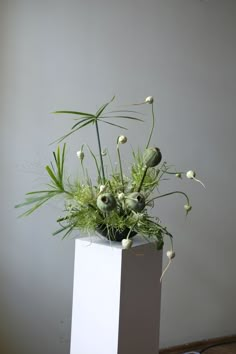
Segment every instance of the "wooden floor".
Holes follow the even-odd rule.
[[[232,344],[230,345],[226,345],[220,346],[206,350],[203,354],[236,354],[236,344]]]
[[[201,353],[202,349],[203,350],[202,354],[236,354],[236,340],[236,336],[232,336],[228,337],[216,338],[200,342],[197,342],[170,348],[160,350],[160,354],[183,354],[187,352],[191,352],[190,353],[195,351]],[[228,343],[231,342],[235,342],[235,343],[229,344],[225,344],[223,343]],[[217,344],[221,344],[216,346],[213,346]],[[205,348],[209,348],[205,350],[204,351]],[[209,347],[212,346],[211,348]]]

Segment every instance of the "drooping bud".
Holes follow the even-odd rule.
[[[181,179],[182,178],[182,174],[180,173],[176,173],[175,175],[176,177]]]
[[[184,205],[184,209],[185,209],[187,213],[191,211],[192,207],[191,205],[187,204]]]
[[[155,99],[151,96],[149,96],[145,99],[145,103],[152,104],[154,100]]]
[[[204,188],[206,188],[203,182],[196,178],[196,172],[192,170],[189,170],[186,174],[186,176],[187,178],[195,180],[195,181],[200,183]]]
[[[186,177],[190,179],[194,179],[196,175],[195,171],[191,170],[190,170],[186,173]]]
[[[137,192],[132,192],[134,193],[130,193],[126,198],[126,204],[127,208],[136,212],[141,212],[145,207],[145,199],[143,195],[141,193]]]
[[[162,158],[162,155],[159,148],[155,147],[153,148],[148,148],[144,151],[143,160],[144,163],[146,167],[153,167],[157,166],[160,162]]]
[[[116,206],[116,201],[114,197],[111,193],[102,193],[104,194],[100,194],[97,199],[97,207],[103,212],[109,212],[113,210]]]
[[[123,250],[124,249],[130,249],[132,247],[133,241],[130,239],[123,239],[121,243],[122,243]]]
[[[169,251],[168,250],[166,254],[168,258],[170,260],[172,260],[175,256],[175,252],[170,250]]]
[[[120,137],[119,135],[118,142],[118,143],[123,144],[125,144],[127,141],[127,137],[123,135],[121,135]]]

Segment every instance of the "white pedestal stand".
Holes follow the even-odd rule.
[[[74,278],[71,345],[70,354],[159,354],[159,346],[160,301],[161,295],[160,279],[162,267],[162,252],[157,250],[153,244],[145,243],[138,238],[134,238],[134,243],[131,249],[123,250],[119,242],[111,242],[97,238],[84,238],[76,240]]]

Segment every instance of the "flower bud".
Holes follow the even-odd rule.
[[[130,239],[123,239],[121,243],[122,243],[123,250],[124,249],[130,249],[132,247],[133,241]]]
[[[118,143],[123,144],[125,144],[127,141],[127,137],[122,135],[120,137],[119,135],[118,142]]]
[[[125,194],[123,193],[119,193],[118,195],[118,199],[121,201],[125,199]]]
[[[149,96],[145,99],[145,103],[152,104],[154,100],[155,99],[151,96]]]
[[[99,188],[99,192],[101,193],[105,191],[106,187],[105,185],[101,185]]]
[[[175,252],[170,250],[169,251],[168,250],[166,254],[170,261],[171,260],[175,257]]]
[[[181,179],[182,178],[182,174],[180,173],[176,173],[175,175],[176,177]]]
[[[155,147],[156,148],[148,148],[144,151],[143,160],[144,163],[146,167],[153,167],[157,166],[160,162],[162,158],[162,155],[159,148]]]
[[[126,204],[127,208],[136,212],[141,212],[145,207],[145,199],[143,195],[141,193],[137,192],[132,192],[134,193],[130,193],[126,198]]]
[[[186,177],[190,179],[193,179],[196,175],[195,171],[191,170],[190,170],[186,173]]]
[[[188,214],[189,211],[191,211],[192,207],[191,205],[187,204],[185,206],[184,204],[184,208]]]
[[[97,199],[97,207],[103,212],[109,212],[113,210],[116,206],[116,201],[114,197],[111,193],[104,193],[100,195],[99,195]]]
[[[77,151],[77,157],[82,161],[84,158],[84,154],[82,150],[78,150],[80,151]]]
[[[203,182],[196,178],[195,179],[196,175],[196,172],[191,170],[187,172],[186,175],[187,178],[195,180],[195,181],[200,183],[204,188],[206,188]]]

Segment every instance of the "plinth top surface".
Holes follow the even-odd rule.
[[[123,250],[121,242],[113,241],[107,239],[101,236],[95,235],[86,236],[88,235],[76,238],[76,242],[80,242],[85,244],[83,245],[90,245],[94,244],[100,246],[110,247],[120,250]],[[138,235],[132,238],[133,241],[132,248],[147,244],[150,244],[141,236]]]

